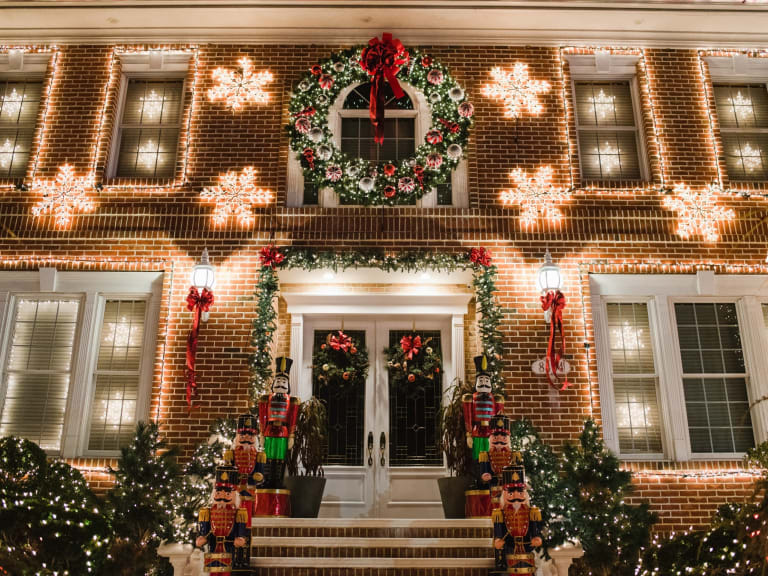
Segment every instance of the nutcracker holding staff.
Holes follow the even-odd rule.
[[[211,508],[204,508],[199,511],[198,524],[199,535],[194,543],[201,548],[207,545],[207,551],[204,555],[204,572],[228,576],[236,569],[249,567],[242,565],[242,554],[236,553],[246,546],[247,526],[247,511],[236,504],[238,499],[236,490],[237,476],[237,468],[226,465],[216,468],[215,484]]]
[[[468,447],[472,449],[472,457],[477,471],[480,467],[478,465],[481,453],[489,451],[489,438],[491,434],[491,423],[495,416],[501,414],[504,408],[503,397],[492,393],[491,375],[488,371],[488,360],[486,354],[474,358],[476,373],[475,392],[471,394],[465,394],[462,400],[467,442]]]
[[[514,465],[503,469],[503,491],[501,497],[501,508],[493,511],[492,516],[494,528],[494,547],[496,551],[496,574],[531,575],[536,573],[534,549],[542,545],[541,533],[542,519],[538,508],[530,506],[525,481],[525,471],[523,465]]]
[[[259,401],[259,422],[262,436],[264,440],[264,450],[266,454],[267,472],[264,488],[279,489],[283,487],[283,480],[287,451],[292,449],[300,399],[290,395],[290,385],[289,374],[292,363],[292,359],[285,357],[277,357],[276,362],[276,371],[271,388],[271,393],[262,395]]]

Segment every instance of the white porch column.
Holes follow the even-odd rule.
[[[162,542],[157,551],[158,555],[169,559],[174,571],[174,576],[198,576],[199,570],[195,566],[191,566],[191,557],[195,549],[191,544],[187,543],[184,544],[175,542],[171,543]],[[189,567],[192,568],[192,571],[186,569]]]
[[[455,314],[452,317],[452,365],[455,378],[464,381],[465,375],[465,360],[464,337],[464,319],[463,315]]]
[[[303,330],[304,326],[303,319],[303,314],[292,313],[291,318],[290,347],[290,356],[293,360],[290,377],[291,383],[292,393],[301,396],[303,383]]]

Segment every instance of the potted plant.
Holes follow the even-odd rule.
[[[292,517],[317,518],[326,482],[323,470],[327,440],[327,423],[326,406],[321,400],[313,396],[299,405],[294,444],[287,461],[288,476],[285,481],[286,487],[291,490]]]
[[[460,380],[455,380],[446,396],[439,414],[439,433],[438,437],[441,449],[445,457],[447,466],[450,476],[438,479],[445,518],[465,518],[465,499],[464,492],[472,482],[471,473],[472,463],[470,452],[467,448],[462,399],[465,394],[471,394],[475,391],[472,386]]]

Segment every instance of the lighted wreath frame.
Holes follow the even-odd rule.
[[[302,166],[305,184],[334,190],[343,202],[361,205],[392,205],[415,202],[437,186],[451,181],[451,174],[464,156],[474,111],[463,89],[452,77],[445,66],[417,50],[405,48],[409,55],[409,63],[400,70],[396,79],[408,84],[423,94],[431,111],[431,129],[440,132],[441,141],[430,143],[429,138],[417,146],[414,156],[393,165],[395,170],[384,171],[385,162],[378,163],[351,157],[341,151],[329,126],[329,112],[336,99],[351,86],[368,82],[372,79],[358,62],[364,45],[336,53],[321,61],[297,84],[289,104],[289,125],[290,145]],[[420,179],[413,169],[419,165],[424,168]],[[311,162],[307,158],[308,149],[312,155]],[[367,181],[360,185],[364,178],[371,178],[372,182]],[[438,78],[443,78],[439,83],[432,83]]]
[[[258,399],[266,390],[271,380],[273,367],[272,346],[277,328],[277,314],[275,302],[279,292],[278,269],[300,269],[307,270],[330,269],[336,271],[354,268],[376,268],[389,272],[397,271],[412,272],[447,272],[469,270],[473,272],[473,285],[477,302],[478,326],[482,348],[489,358],[489,370],[495,392],[503,394],[503,381],[501,377],[503,342],[500,326],[504,311],[494,298],[498,268],[492,264],[490,254],[483,248],[454,253],[408,252],[388,254],[381,250],[336,252],[294,247],[277,248],[273,246],[268,246],[261,250],[261,263],[255,292],[257,308],[251,331],[250,384],[252,400]]]

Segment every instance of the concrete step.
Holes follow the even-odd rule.
[[[488,538],[387,538],[355,537],[347,538],[341,537],[319,538],[311,537],[294,537],[286,539],[271,537],[252,537],[252,555],[262,557],[302,557],[325,558],[351,558],[355,557],[370,558],[481,558],[492,557],[492,540]]]
[[[430,539],[451,538],[492,538],[492,523],[486,519],[397,519],[375,518],[342,519],[320,518],[316,519],[282,518],[254,518],[252,525],[252,537],[265,537],[294,538],[300,537],[317,538],[426,538]]]

